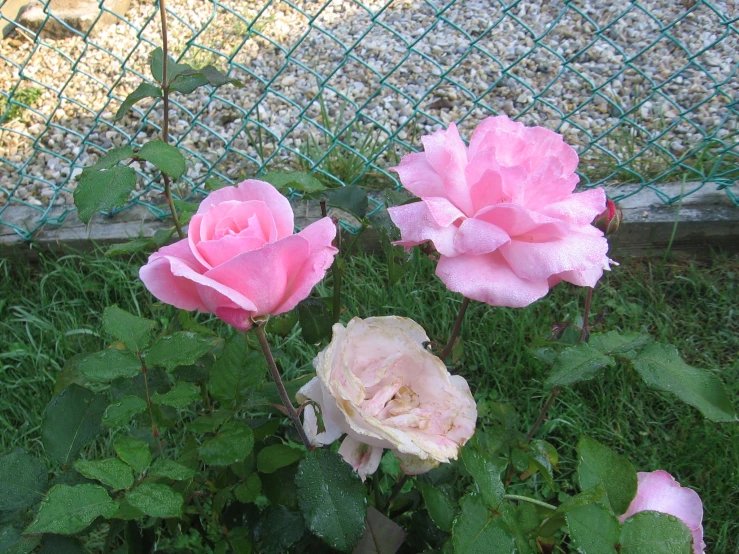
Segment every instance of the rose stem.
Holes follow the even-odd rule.
[[[405,474],[396,482],[393,488],[389,497],[384,511],[388,513],[394,501],[400,493],[405,485],[409,478],[409,475]]]
[[[468,306],[470,302],[470,298],[464,297],[458,313],[448,342],[439,357],[444,362],[453,349],[455,341],[461,330],[462,323]]]
[[[546,401],[542,407],[540,413],[526,437],[524,442],[528,443],[532,438],[544,420],[548,411],[554,402],[560,391],[560,387],[554,387]],[[594,289],[588,286],[583,319],[583,325],[581,331],[580,342],[588,342],[589,338],[589,317]]]
[[[150,416],[153,436],[157,442],[158,447],[161,455],[163,455],[163,450],[161,442],[159,438],[160,434],[156,422],[153,412],[152,403],[149,389],[148,376],[148,369],[140,352],[137,353],[137,354],[141,364],[141,371],[144,377],[145,392],[148,411]]]
[[[556,512],[556,507],[552,505],[536,499],[528,497],[516,495],[504,495],[504,499],[521,501],[531,503],[548,509]]]
[[[166,19],[165,0],[159,0],[162,38],[162,50],[163,54],[162,69],[163,114],[161,134],[163,142],[168,143],[169,139],[168,121],[169,115],[169,85],[167,81],[168,45],[167,23]],[[171,191],[171,186],[168,174],[162,172],[162,176],[164,181],[164,193],[172,215],[176,230],[180,239],[185,238],[174,203]]]
[[[276,385],[283,404],[287,411],[288,415],[294,424],[302,441],[308,450],[312,450],[312,446],[306,434],[300,421],[299,416],[291,402],[282,380],[271,351],[264,328],[264,323],[259,323],[254,326],[255,332],[271,373]]]

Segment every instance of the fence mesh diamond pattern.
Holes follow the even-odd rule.
[[[398,186],[391,168],[403,154],[420,148],[420,137],[454,121],[465,138],[484,117],[502,112],[527,124],[540,124],[562,133],[579,151],[581,182],[588,187],[606,183],[613,199],[649,186],[665,203],[680,200],[659,189],[663,182],[685,182],[684,195],[711,182],[739,204],[737,134],[739,78],[739,15],[733,0],[566,1],[420,0],[221,0],[215,1],[167,0],[171,55],[196,67],[212,64],[245,83],[245,87],[202,88],[190,96],[174,94],[169,114],[171,134],[188,159],[188,172],[174,188],[182,199],[199,194],[210,177],[235,182],[268,169],[300,168],[314,171],[330,185],[357,184],[369,187]],[[60,224],[74,209],[71,196],[77,175],[110,148],[126,144],[139,145],[158,136],[163,115],[161,102],[143,102],[120,121],[112,121],[119,104],[143,79],[151,81],[146,57],[161,42],[157,2],[134,0],[124,15],[115,15],[105,2],[98,16],[114,20],[110,26],[101,20],[86,33],[64,24],[47,0],[39,0],[45,7],[41,32],[22,25],[0,43],[0,220],[27,239],[44,224]],[[144,204],[159,218],[167,215],[156,175],[135,163],[140,179],[131,204]],[[8,216],[19,205],[36,211],[20,225]]]

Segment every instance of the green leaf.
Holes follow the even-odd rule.
[[[136,175],[134,170],[127,166],[117,166],[104,171],[94,171],[83,173],[73,195],[74,203],[77,208],[79,218],[87,224],[95,213],[102,210],[107,210],[122,206],[128,199],[136,184]]]
[[[131,467],[116,458],[109,458],[109,459],[89,461],[85,460],[78,460],[75,464],[75,469],[81,474],[87,478],[97,480],[115,490],[122,490],[130,488],[134,482],[134,476]]]
[[[269,183],[279,190],[283,191],[289,188],[295,189],[305,193],[313,193],[322,191],[326,187],[315,177],[307,173],[299,172],[283,172],[273,171],[259,177],[259,179]]]
[[[618,519],[610,513],[608,509],[596,504],[589,504],[568,511],[565,516],[571,539],[578,551],[583,554],[617,554],[616,546],[619,540],[620,526]]]
[[[676,517],[661,513],[650,511],[644,511],[636,514],[625,521],[621,528],[620,545],[620,554],[689,554],[693,552],[691,532],[684,523]]]
[[[541,440],[533,440],[528,446],[527,454],[529,455],[531,466],[529,470],[532,474],[539,471],[552,489],[554,489],[553,478],[553,468],[558,464],[558,455],[555,448],[548,442]]]
[[[70,535],[80,532],[92,523],[97,517],[112,518],[118,509],[118,504],[112,500],[104,488],[98,485],[90,484],[83,484],[75,486],[57,485],[51,489],[41,503],[37,515],[25,532],[31,534],[50,533],[62,535]]]
[[[231,416],[231,411],[223,409],[225,410],[218,410],[209,414],[201,416],[191,422],[186,424],[187,429],[196,433],[203,433],[212,432]]]
[[[637,354],[635,353],[653,340],[649,335],[637,333],[629,333],[622,335],[615,331],[611,331],[601,334],[594,334],[590,336],[589,345],[607,355],[623,358],[633,359]]]
[[[598,485],[602,485],[613,512],[617,515],[624,513],[635,496],[637,488],[637,477],[634,468],[626,458],[617,454],[604,445],[589,437],[583,435],[576,446],[579,460],[578,469],[578,478],[581,490],[585,491]]]
[[[239,485],[234,492],[236,498],[239,502],[246,503],[254,502],[260,494],[262,489],[261,481],[259,477],[256,473],[252,473],[246,478],[245,482]]]
[[[460,500],[461,513],[454,521],[452,532],[452,538],[455,554],[483,554],[498,553],[502,554],[514,552],[514,542],[515,538],[501,516],[495,512],[490,510],[485,500],[479,494],[473,493],[465,496]]]
[[[285,337],[289,335],[299,320],[299,318],[297,310],[291,310],[289,312],[275,316],[271,316],[266,326],[266,333],[277,335],[281,337]]]
[[[327,193],[327,204],[349,213],[361,220],[365,217],[368,207],[368,200],[367,193],[355,184],[334,189]]]
[[[164,394],[154,393],[151,398],[153,404],[163,405],[178,408],[184,408],[200,398],[200,388],[190,383],[184,382],[180,382],[175,385],[172,390]]]
[[[194,477],[195,471],[188,467],[177,462],[163,458],[158,458],[152,465],[147,473],[147,475],[154,477],[165,477],[172,480],[181,481],[188,480]]]
[[[185,94],[189,94],[200,87],[208,84],[208,79],[202,72],[188,71],[177,76],[172,82],[170,86],[170,92],[179,92]]]
[[[236,334],[232,337],[218,356],[211,370],[209,389],[213,397],[225,406],[233,407],[237,405],[248,396],[249,391],[263,382],[267,368],[266,362],[263,355],[256,351],[249,351],[246,339],[241,335]]]
[[[370,506],[367,511],[366,526],[364,533],[353,554],[395,554],[403,544],[407,533],[401,527],[374,508]]]
[[[452,503],[443,490],[421,479],[416,479],[415,483],[422,495],[427,510],[432,520],[437,527],[443,531],[450,533],[452,529],[452,525],[456,512]]]
[[[151,238],[141,237],[128,242],[111,246],[105,253],[106,257],[131,254],[146,249],[154,250],[168,243],[175,232],[175,227],[168,229],[158,229]]]
[[[161,484],[142,483],[133,490],[126,493],[125,497],[127,502],[134,508],[149,516],[161,518],[180,517],[182,514],[182,509],[184,500],[181,494],[172,490],[169,486]]]
[[[145,98],[161,98],[163,94],[161,88],[142,81],[136,89],[127,96],[121,104],[114,118],[114,121],[121,119],[137,102]]]
[[[562,386],[569,386],[582,381],[587,381],[596,377],[604,367],[615,365],[615,360],[611,357],[605,355],[587,343],[579,343],[558,353],[551,372],[544,384],[549,387]]]
[[[29,536],[23,537],[20,531],[10,524],[8,525],[0,526],[0,554],[28,554],[37,546],[40,541],[40,537]]]
[[[114,449],[119,457],[136,471],[142,474],[150,465],[152,458],[151,452],[148,443],[130,436],[123,435],[116,438],[113,444]]]
[[[308,298],[298,303],[298,311],[302,334],[303,339],[310,344],[317,344],[326,337],[330,336],[332,328],[334,322],[332,310],[330,310],[323,299],[315,298]]]
[[[125,396],[118,401],[113,403],[108,406],[102,419],[103,426],[113,427],[122,426],[130,422],[131,418],[135,415],[146,411],[147,405],[145,400],[137,396]]]
[[[245,85],[238,79],[228,77],[228,76],[210,64],[196,71],[206,76],[208,84],[214,87],[219,87],[228,84],[241,88]]]
[[[83,174],[89,172],[95,172],[106,169],[110,169],[116,165],[121,161],[125,159],[132,158],[134,154],[134,149],[129,145],[112,148],[101,157],[98,160],[94,165],[83,168]]]
[[[482,453],[468,445],[462,449],[462,460],[467,470],[471,475],[483,498],[488,505],[494,509],[498,507],[503,500],[505,489],[501,479],[500,475],[505,466],[505,462],[498,460],[493,461]]]
[[[142,364],[139,358],[134,353],[113,348],[109,348],[89,356],[79,363],[78,369],[80,374],[88,381],[97,383],[108,382],[120,378],[132,378],[137,376],[141,372]]]
[[[207,179],[203,186],[207,191],[213,191],[230,186],[236,186],[232,183],[228,183],[216,177],[212,177]]]
[[[72,537],[68,537],[57,535],[45,535],[38,554],[87,554],[87,551],[80,540]]]
[[[95,438],[101,431],[101,422],[103,414],[107,406],[107,400],[104,394],[96,394],[77,385],[71,385],[52,399],[46,409],[42,425],[42,440],[46,453],[53,462],[62,465],[70,464],[82,448]]]
[[[160,140],[153,140],[143,145],[140,150],[136,153],[136,157],[143,159],[153,164],[163,173],[169,176],[174,180],[178,179],[186,172],[186,163],[184,158],[179,149]]]
[[[151,348],[146,355],[146,363],[152,366],[158,365],[168,370],[172,370],[181,365],[192,365],[202,356],[208,352],[211,348],[211,344],[210,340],[192,332],[180,331],[160,338]]]
[[[158,324],[151,320],[135,316],[115,305],[107,307],[103,315],[103,330],[115,338],[123,342],[127,349],[133,352],[141,351],[148,347],[152,339],[154,327]]]
[[[263,473],[272,473],[281,468],[293,464],[303,456],[304,451],[296,448],[291,447],[285,444],[275,444],[277,445],[268,446],[262,449],[257,456],[257,469]]]
[[[46,469],[43,463],[20,449],[16,449],[12,452],[0,457],[0,512],[20,510],[31,506],[40,501],[46,489],[48,479]]]
[[[290,551],[290,547],[299,541],[305,530],[305,525],[300,514],[289,510],[285,507],[279,505],[267,508],[259,523],[256,533],[260,546],[259,552],[263,554],[280,554]]]
[[[655,343],[643,348],[633,363],[635,368],[647,385],[658,390],[672,393],[685,402],[698,409],[706,418],[719,422],[736,422],[737,417],[728,394],[719,377],[709,371],[693,367],[685,363],[674,346]]]
[[[253,432],[249,426],[240,422],[225,423],[216,436],[204,442],[199,449],[200,458],[205,464],[213,466],[227,466],[243,460],[251,453],[254,443]]]
[[[163,61],[164,57],[162,48],[158,47],[150,53],[149,66],[153,77],[158,83],[163,84]],[[184,72],[192,69],[191,65],[177,63],[171,56],[167,56],[167,83],[171,84],[178,76]]]
[[[352,468],[338,454],[323,450],[316,450],[307,453],[299,465],[296,481],[298,492],[298,501],[304,518],[308,526],[314,534],[320,537],[332,547],[348,553],[363,535],[367,505],[364,487]]]

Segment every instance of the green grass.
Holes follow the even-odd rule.
[[[80,352],[98,350],[106,344],[100,330],[102,309],[113,302],[132,312],[161,320],[176,316],[173,309],[154,304],[137,277],[138,264],[97,258],[93,255],[68,255],[57,258],[42,257],[34,267],[0,259],[0,452],[18,446],[39,452],[40,422],[56,376],[68,358]],[[556,476],[564,489],[571,489],[575,441],[586,432],[628,456],[639,471],[663,469],[699,492],[705,507],[704,523],[709,552],[731,554],[739,550],[739,427],[709,423],[695,410],[666,395],[648,390],[628,367],[617,366],[596,381],[562,392],[537,436],[556,444],[562,461]],[[595,295],[593,311],[608,310],[606,325],[608,329],[642,330],[677,347],[690,364],[719,371],[735,399],[739,396],[739,302],[739,259],[715,254],[709,262],[627,262],[602,278]],[[473,302],[463,328],[464,352],[456,370],[471,382],[484,426],[490,401],[511,402],[522,416],[521,429],[526,429],[539,411],[546,368],[529,355],[526,348],[534,338],[548,337],[551,323],[575,317],[582,309],[584,290],[560,284],[549,296],[525,310],[500,309]],[[362,256],[351,259],[346,277],[344,321],[353,316],[396,315],[412,317],[425,327],[433,341],[445,341],[460,302],[460,296],[448,292],[433,275],[433,263],[416,255],[413,268],[396,286],[387,286],[385,263],[375,258]],[[291,376],[307,371],[318,347],[296,340],[297,329],[288,339],[275,340],[285,372]],[[210,316],[200,315],[198,319],[216,325]],[[330,292],[321,284],[319,292]]]
[[[0,121],[6,120],[8,122],[21,118],[26,110],[30,107],[34,106],[37,101],[43,94],[43,89],[36,87],[27,87],[17,89],[10,98],[10,106],[6,113],[6,109],[8,106],[8,99],[4,97],[0,97]]]

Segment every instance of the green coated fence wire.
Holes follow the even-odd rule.
[[[174,185],[174,192],[184,200],[204,194],[210,178],[232,183],[271,170],[310,170],[329,186],[356,184],[372,189],[400,187],[392,168],[404,154],[420,149],[422,136],[456,121],[464,138],[487,116],[503,113],[530,125],[543,125],[559,132],[579,151],[582,187],[604,186],[616,201],[648,187],[662,202],[673,203],[705,186],[721,189],[739,206],[738,100],[739,96],[739,13],[734,1],[478,0],[365,0],[223,0],[213,1],[167,0],[171,55],[196,67],[212,64],[245,83],[245,88],[198,89],[192,96],[173,95],[169,116],[171,135],[188,160],[188,173]],[[119,122],[112,119],[122,100],[143,80],[151,82],[146,57],[160,44],[158,6],[154,0],[133,0],[125,13],[114,12],[122,2],[106,2],[85,21],[70,21],[51,0],[40,0],[33,11],[11,12],[9,1],[2,7],[2,27],[11,32],[0,43],[0,223],[29,240],[43,225],[58,225],[75,213],[72,198],[76,176],[108,149],[127,144],[137,146],[157,137],[163,117],[161,102],[142,102]],[[128,207],[141,204],[162,219],[168,214],[155,173],[134,163],[140,181]],[[679,194],[667,183],[685,183]]]

